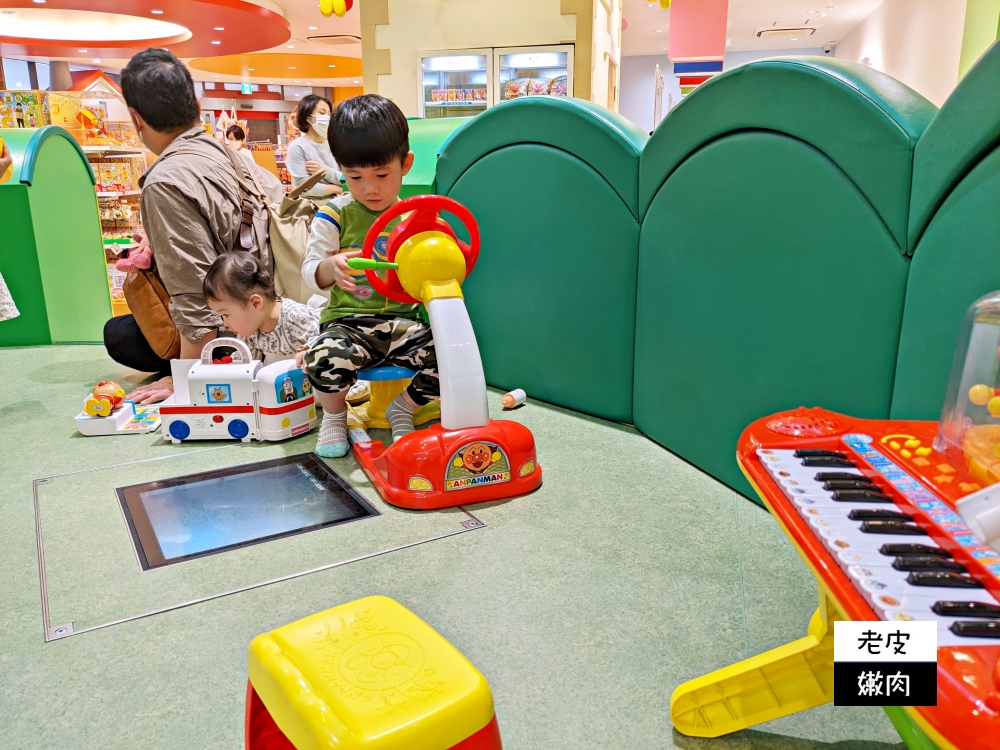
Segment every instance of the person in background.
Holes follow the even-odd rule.
[[[280,204],[285,195],[283,186],[277,176],[255,162],[251,152],[245,147],[246,135],[242,127],[235,124],[229,127],[226,132],[227,145],[243,158],[267,197],[269,203]]]
[[[290,143],[285,160],[287,169],[292,179],[293,187],[298,186],[315,173],[325,171],[324,181],[304,193],[304,197],[319,199],[329,199],[342,193],[341,182],[343,175],[331,151],[327,137],[332,110],[331,102],[326,98],[315,95],[308,95],[301,100],[297,109],[296,122],[303,135]]]
[[[134,56],[122,72],[121,85],[129,114],[144,145],[158,157],[141,178],[140,215],[162,282],[170,296],[169,312],[181,336],[180,359],[200,358],[203,346],[217,336],[223,320],[207,305],[202,286],[209,267],[220,253],[241,249],[252,254],[269,273],[274,271],[268,235],[268,213],[258,198],[242,194],[236,170],[242,170],[244,182],[252,179],[242,160],[233,156],[203,129],[192,77],[183,63],[167,50],[150,48]],[[114,317],[105,324],[104,341],[109,355],[120,364],[145,372],[169,373],[169,363],[155,354],[132,315]],[[172,379],[164,377],[129,394],[136,403],[151,403],[168,397],[173,391]]]

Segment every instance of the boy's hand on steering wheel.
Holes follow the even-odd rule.
[[[347,264],[348,259],[362,256],[362,251],[356,249],[355,251],[343,252],[338,254],[332,258],[335,285],[343,291],[352,292],[357,289],[355,281],[354,270],[349,268]]]

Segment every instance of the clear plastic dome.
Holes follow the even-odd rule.
[[[939,425],[939,436],[935,447],[941,451],[950,446],[962,450],[969,464],[970,473],[985,485],[1000,481],[1000,290],[978,299],[967,312],[960,330],[950,381]]]

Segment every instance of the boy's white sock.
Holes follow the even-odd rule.
[[[325,411],[320,427],[316,451],[318,455],[327,458],[337,458],[345,456],[351,446],[348,440],[347,417],[347,411],[346,406],[342,411],[335,413],[329,413]]]
[[[404,397],[405,391],[396,397],[386,410],[386,418],[391,428],[393,443],[415,430],[413,416],[416,407],[412,406]]]

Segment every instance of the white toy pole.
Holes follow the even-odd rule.
[[[441,403],[441,425],[448,430],[485,426],[489,421],[485,376],[477,340],[463,299],[459,297],[433,299],[426,305],[434,340],[440,381]]]

